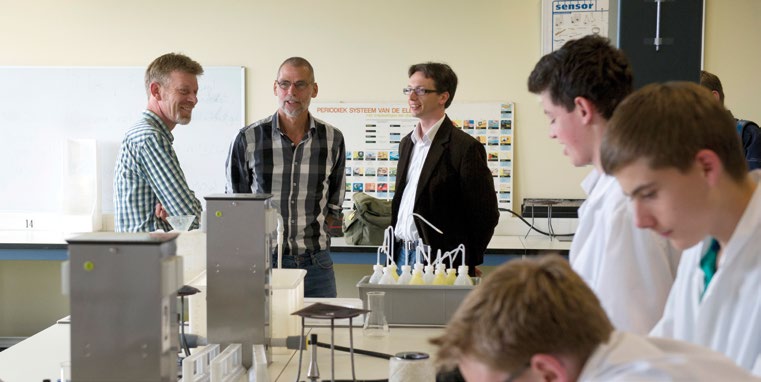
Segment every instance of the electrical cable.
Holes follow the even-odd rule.
[[[537,228],[526,220],[519,214],[509,209],[501,207],[497,209],[500,211],[508,212],[517,217],[528,226],[533,230],[543,235],[548,236],[554,237],[561,236],[572,236],[575,234],[573,233],[559,234],[549,233],[541,230]],[[550,231],[554,231],[554,230],[550,228]]]

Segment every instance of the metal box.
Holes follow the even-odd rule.
[[[367,309],[367,292],[376,291],[385,292],[384,303],[387,323],[391,326],[419,325],[424,326],[445,326],[468,293],[475,287],[473,286],[405,285],[389,285],[369,284],[368,282],[371,276],[364,276],[356,285],[359,291],[359,296],[363,303],[363,307]],[[479,284],[480,278],[473,278],[474,284]]]
[[[69,240],[71,327],[72,380],[105,382],[112,381],[177,381],[177,359],[179,347],[178,330],[177,291],[182,284],[182,258],[175,256],[177,233],[87,233]]]
[[[269,340],[271,336],[270,318],[271,312],[271,254],[276,242],[276,221],[274,217],[275,210],[270,207],[270,194],[222,194],[206,196],[207,220],[207,334],[209,343],[217,343],[225,346],[235,343],[242,343],[244,367],[250,368],[252,361],[252,345],[261,343],[267,347],[269,360]]]

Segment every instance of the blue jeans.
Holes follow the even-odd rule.
[[[307,271],[304,281],[304,297],[329,297],[333,298],[337,296],[335,277],[332,260],[328,250],[314,252],[308,251],[307,252],[296,256],[288,255],[283,255],[283,268],[290,268],[303,269]],[[277,268],[277,255],[273,253],[272,260],[273,268]]]
[[[394,260],[397,265],[397,272],[401,275],[401,268],[405,263],[405,256],[407,259],[407,265],[413,266],[415,262],[415,257],[416,251],[414,248],[407,251],[404,248],[404,244],[395,246],[395,251]],[[424,259],[421,258],[421,262],[425,263]]]

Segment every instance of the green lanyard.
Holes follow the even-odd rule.
[[[717,271],[717,255],[721,248],[719,243],[716,239],[712,239],[711,243],[708,250],[706,252],[702,257],[700,263],[700,267],[703,271],[704,275],[704,287],[703,291],[700,296],[701,300],[707,289],[709,284],[713,278]]]

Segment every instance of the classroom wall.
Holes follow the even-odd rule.
[[[278,65],[285,58],[296,54],[308,58],[315,67],[319,89],[318,102],[405,101],[400,89],[406,85],[408,64],[426,60],[448,61],[461,80],[454,102],[512,101],[516,103],[515,153],[515,209],[525,197],[584,198],[578,184],[589,169],[572,167],[563,156],[560,145],[548,138],[548,125],[536,98],[526,90],[526,78],[540,56],[540,0],[420,0],[352,1],[348,0],[242,1],[175,1],[33,0],[29,1],[0,1],[0,36],[0,65],[101,66],[147,65],[154,57],[169,51],[182,51],[205,65],[239,65],[247,67],[247,122],[252,122],[273,113],[277,106],[271,89]],[[761,121],[760,78],[756,73],[761,56],[758,46],[760,30],[753,27],[761,15],[761,0],[706,0],[706,22],[705,67],[723,77],[728,105],[736,115]],[[82,99],[97,108],[97,100]],[[221,166],[224,158],[209,166]],[[181,126],[175,134],[183,135]]]
[[[719,76],[725,92],[725,104],[733,113],[735,117],[749,119],[761,124],[761,29],[757,26],[761,18],[761,1],[757,0],[706,0],[705,51],[704,69]]]

